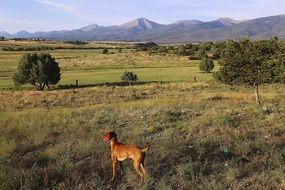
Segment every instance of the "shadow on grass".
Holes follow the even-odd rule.
[[[177,82],[188,82],[184,80],[180,80],[182,81],[152,81],[142,82],[130,83],[132,84],[125,82],[110,82],[102,83],[90,84],[86,84],[74,85],[76,84],[59,85],[57,86],[51,85],[49,89],[45,88],[43,91],[63,90],[72,89],[78,89],[92,87],[118,87],[135,86],[139,86],[149,84],[167,84]],[[33,86],[29,85],[28,86],[20,87],[16,87],[0,88],[0,92],[1,90],[20,91],[37,91]]]
[[[75,89],[91,87],[104,87],[102,86],[111,87],[119,86],[117,87],[132,86],[136,86],[148,84],[152,83],[156,83],[160,84],[171,83],[169,82],[153,81],[150,81],[146,82],[138,82],[134,83],[122,82],[110,82],[94,84],[87,84],[77,85],[73,84],[65,85],[60,85],[55,88],[54,89],[54,90],[63,89]]]

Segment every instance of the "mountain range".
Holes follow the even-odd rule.
[[[253,39],[267,39],[276,36],[281,39],[285,39],[285,15],[278,15],[276,16],[265,17],[244,21],[239,21],[228,18],[221,18],[217,20],[206,22],[195,20],[182,20],[169,24],[160,24],[149,20],[145,18],[140,18],[121,25],[113,26],[100,26],[96,24],[89,25],[75,30],[67,30],[44,32],[40,32],[30,33],[24,30],[14,34],[10,34],[6,32],[0,32],[0,36],[3,36],[7,38],[40,38],[62,40],[96,40],[129,41],[152,41],[158,43],[174,43],[191,42],[214,41],[221,41],[229,39],[238,39],[243,37],[247,37]]]

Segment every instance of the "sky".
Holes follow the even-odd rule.
[[[226,17],[238,20],[246,20],[255,18],[283,14],[285,14],[285,0],[0,0],[0,31],[6,31],[12,33],[22,30],[26,30],[30,32],[41,31],[67,30],[80,28],[90,24],[96,24],[104,26],[115,25],[119,25],[137,18],[144,17],[161,24],[167,24],[172,23],[178,20],[183,20],[194,19],[204,21],[211,21],[222,17]]]

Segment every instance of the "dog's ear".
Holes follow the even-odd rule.
[[[110,132],[110,139],[108,140],[111,140],[113,138],[117,138],[117,136],[115,132]]]

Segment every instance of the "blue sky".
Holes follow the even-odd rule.
[[[38,31],[47,31],[67,29],[74,29],[91,24],[108,25],[118,25],[137,18],[144,17],[162,24],[166,24],[174,22],[178,20],[192,19],[196,19],[204,21],[208,21],[217,19],[221,17],[229,17],[234,19],[243,20],[254,18],[281,14],[285,14],[285,0],[0,0],[0,31],[16,32],[24,29],[31,32]]]

